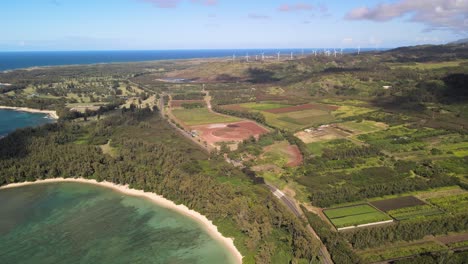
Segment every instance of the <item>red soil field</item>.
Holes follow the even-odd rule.
[[[302,163],[303,159],[302,155],[299,149],[296,145],[292,145],[288,146],[287,150],[290,156],[290,161],[287,165],[287,166],[294,167],[298,166]]]
[[[201,138],[209,144],[220,142],[227,142],[232,141],[239,142],[249,138],[251,136],[258,138],[259,135],[263,134],[268,132],[268,130],[251,121],[243,121],[239,122],[226,124],[212,124],[206,125],[192,126],[191,129],[198,131]]]
[[[264,111],[267,112],[277,114],[282,113],[286,113],[299,111],[313,109],[328,111],[333,111],[338,110],[339,106],[328,105],[316,104],[302,104],[304,105],[300,105],[294,106],[281,108],[266,110]]]
[[[205,104],[205,101],[203,100],[172,100],[171,103],[171,107],[182,107],[182,104],[193,103],[198,103]]]

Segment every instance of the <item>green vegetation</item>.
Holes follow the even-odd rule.
[[[0,73],[1,81],[13,84],[0,88],[0,105],[23,106],[57,110],[62,119],[57,125],[49,125],[44,128],[20,131],[0,141],[0,160],[2,183],[57,176],[80,176],[121,182],[163,194],[205,214],[217,224],[225,235],[235,237],[235,243],[245,256],[246,263],[305,263],[313,259],[314,252],[308,245],[315,244],[301,221],[289,215],[264,186],[253,184],[267,182],[281,188],[299,203],[306,204],[315,211],[326,208],[325,212],[337,227],[386,220],[390,217],[368,205],[390,198],[402,198],[413,195],[422,201],[411,205],[401,203],[387,210],[375,206],[398,220],[391,224],[335,232],[331,225],[310,212],[305,212],[306,217],[328,248],[335,263],[362,263],[359,254],[368,259],[381,260],[398,256],[415,255],[396,263],[444,263],[448,258],[459,264],[467,254],[433,248],[431,244],[414,245],[405,242],[420,240],[429,235],[438,235],[468,230],[466,190],[468,186],[468,95],[465,88],[468,81],[468,48],[462,45],[409,47],[378,53],[367,53],[334,57],[312,56],[295,60],[233,63],[219,60],[174,61],[50,68]],[[174,134],[171,127],[157,117],[145,114],[147,104],[151,109],[162,95],[166,106],[170,98],[182,100],[194,100],[211,99],[212,110],[225,115],[215,114],[197,104],[187,104],[166,114],[170,119],[175,117],[188,126],[250,119],[269,127],[272,132],[257,139],[246,139],[235,151],[225,147],[208,155]],[[296,167],[287,166],[287,156],[283,150],[288,145],[297,145],[303,157],[303,163]],[[194,81],[190,83],[163,82],[164,78],[182,78]],[[223,161],[224,153],[235,166],[243,167],[242,171]],[[48,159],[60,161],[55,166]],[[383,251],[382,245],[393,246]],[[405,251],[404,245],[412,246]]]
[[[196,147],[177,135],[166,121],[148,109],[134,110],[132,111],[117,111],[104,117],[99,121],[78,122],[68,121],[44,126],[40,128],[20,130],[0,140],[0,185],[29,180],[62,177],[83,177],[100,181],[105,180],[120,184],[128,184],[133,188],[158,193],[178,203],[182,203],[212,219],[226,237],[235,237],[235,244],[245,257],[245,263],[276,263],[280,261],[303,260],[308,262],[316,256],[316,242],[300,221],[285,210],[266,188],[256,184],[239,170],[224,162],[220,156],[214,156],[210,159]],[[104,154],[100,146],[108,142],[112,150],[112,155]]]
[[[434,242],[425,242],[423,243],[413,244],[391,245],[386,246],[383,248],[374,249],[362,252],[360,254],[366,263],[371,263],[380,261],[389,260],[415,255],[419,255],[423,253],[442,251],[447,249],[446,247],[441,245]]]
[[[226,123],[240,121],[240,119],[233,117],[228,117],[210,112],[207,108],[197,108],[193,109],[173,109],[172,112],[174,116],[186,125],[192,126],[195,125],[200,125],[218,123]]]
[[[457,214],[460,213],[465,213],[467,212],[468,204],[468,193],[463,194],[450,196],[429,199],[429,202],[451,213]]]
[[[362,121],[351,121],[340,123],[340,126],[356,133],[364,133],[375,132],[386,128],[386,125],[382,123],[375,122],[375,121],[364,120]]]
[[[430,205],[423,205],[421,206],[416,206],[403,208],[389,211],[387,213],[391,216],[397,220],[402,221],[400,220],[414,219],[420,217],[424,217],[436,215],[441,214],[444,212]]]
[[[391,220],[391,218],[371,206],[367,204],[362,204],[353,206],[337,208],[329,209],[325,209],[324,213],[337,228],[352,226],[354,226],[376,222]]]
[[[278,103],[243,103],[245,104],[240,104],[239,106],[247,109],[260,111],[274,109],[286,107],[290,106],[291,105],[287,105]]]

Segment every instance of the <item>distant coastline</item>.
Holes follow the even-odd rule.
[[[153,193],[140,190],[132,189],[127,185],[118,185],[107,181],[99,182],[92,180],[81,178],[54,178],[52,179],[38,180],[34,182],[30,182],[14,183],[3,186],[0,186],[0,190],[9,188],[13,188],[35,184],[70,182],[90,184],[112,189],[127,195],[146,198],[157,205],[173,210],[183,215],[191,218],[201,224],[211,237],[222,243],[226,249],[230,252],[235,259],[237,263],[242,263],[242,256],[235,246],[232,238],[226,238],[219,232],[217,227],[205,216],[195,211],[190,209],[184,205],[178,205],[162,196]]]
[[[4,106],[0,106],[0,110],[9,110],[25,112],[32,113],[40,113],[48,115],[50,118],[55,119],[59,119],[59,117],[56,111],[48,110],[42,110],[25,107],[16,107]]]
[[[252,55],[265,53],[266,56],[275,57],[277,52],[281,52],[287,58],[291,52],[296,55],[302,55],[303,49],[270,49],[222,49],[200,50],[162,50],[106,51],[22,51],[0,52],[0,72],[10,72],[14,70],[31,70],[44,67],[65,66],[90,65],[117,63],[127,63],[146,62],[170,60],[205,59],[226,58],[231,60],[234,54],[236,59],[242,59],[248,54]],[[304,55],[312,54],[314,50],[324,50],[319,48],[309,48],[304,50]],[[356,49],[344,49],[343,53],[351,53],[356,52]],[[373,50],[374,49],[362,49],[361,52]]]

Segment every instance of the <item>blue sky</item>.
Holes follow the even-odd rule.
[[[341,47],[391,47],[421,44],[438,44],[466,37],[468,33],[468,0],[449,0],[337,1],[242,0],[59,0],[16,0],[0,2],[0,12],[3,22],[0,31],[0,51],[23,50],[72,50],[197,49],[288,48]]]

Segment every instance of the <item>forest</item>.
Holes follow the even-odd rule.
[[[235,238],[235,245],[245,257],[244,263],[315,263],[322,260],[318,251],[321,244],[325,245],[334,263],[365,263],[367,256],[385,246],[398,253],[398,245],[427,242],[445,236],[467,234],[466,195],[468,188],[468,74],[468,48],[462,45],[442,45],[398,48],[393,50],[336,56],[306,56],[280,61],[233,61],[223,59],[80,66],[72,66],[0,73],[0,80],[13,85],[0,87],[0,105],[19,106],[56,110],[61,119],[56,123],[34,128],[21,129],[0,140],[0,184],[56,177],[81,177],[130,185],[134,188],[155,192],[205,215],[216,224],[225,236]],[[210,117],[203,126],[228,130],[236,125],[226,121],[231,116],[260,125],[269,131],[255,136],[248,135],[238,142],[230,139],[214,143],[211,153],[201,136],[204,130],[177,121],[171,110],[174,105],[190,113],[208,113]],[[339,230],[326,215],[327,210],[365,205],[393,220],[389,223]],[[370,205],[375,201],[412,196],[437,213],[402,220]],[[425,251],[391,260],[395,263],[464,263],[467,249],[447,248],[442,251]],[[275,187],[300,208],[298,216],[264,184]],[[191,80],[172,84],[171,79]],[[306,224],[317,234],[321,241],[315,237]],[[211,100],[212,110],[204,102]],[[447,204],[456,207],[452,212]]]
[[[241,171],[224,162],[220,157],[214,156],[209,159],[193,145],[176,135],[158,113],[147,109],[134,109],[134,111],[115,111],[97,121],[78,123],[65,120],[41,127],[18,130],[0,141],[0,185],[11,183],[58,177],[80,177],[129,185],[133,188],[158,193],[178,203],[182,203],[214,220],[224,235],[235,238],[235,244],[244,256],[245,263],[273,263],[277,260],[298,261],[315,259],[317,255],[316,249],[317,243],[301,222],[290,214],[263,186],[257,185]],[[100,146],[109,143],[115,151],[112,155],[104,154]]]

